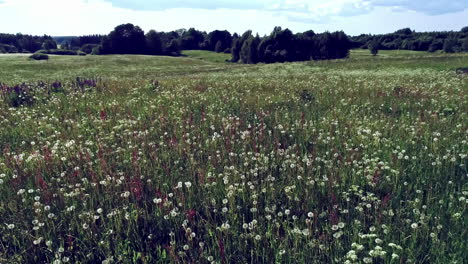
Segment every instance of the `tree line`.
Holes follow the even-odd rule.
[[[294,34],[291,30],[275,27],[271,33],[265,36],[253,35],[252,31],[247,31],[241,35],[224,30],[216,30],[208,33],[191,28],[187,30],[183,29],[167,32],[158,32],[152,29],[146,33],[139,27],[132,24],[123,24],[116,27],[108,35],[88,35],[76,37],[66,37],[34,36],[18,34],[0,34],[0,53],[33,52],[44,50],[50,50],[57,54],[69,54],[61,51],[74,51],[85,54],[138,54],[180,56],[182,50],[205,50],[228,53],[232,55],[231,62],[252,63],[266,63],[313,60],[338,59],[347,57],[351,48],[367,48],[374,54],[380,49],[400,49],[426,51],[433,52],[441,50],[448,52],[457,52],[468,51],[468,26],[459,31],[441,32],[415,32],[408,28],[402,29],[393,33],[377,35],[363,34],[358,36],[350,37],[341,31],[335,32],[316,33],[312,30]],[[56,50],[58,42],[61,50]]]
[[[53,49],[57,48],[57,44],[51,36],[43,35],[45,36],[37,36],[18,34],[6,34],[0,33],[0,53],[33,53],[39,50],[44,49]]]
[[[365,34],[349,38],[353,41],[353,48],[375,49],[386,50],[396,50],[400,49],[404,50],[425,51],[432,52],[443,51],[447,53],[460,52],[468,52],[468,27],[464,27],[459,31],[424,32],[416,32],[408,28],[401,29],[389,34],[381,34],[377,35]]]
[[[80,49],[84,52],[96,54],[139,54],[179,56],[181,50],[205,50],[228,53],[232,54],[231,62],[254,63],[265,63],[329,59],[337,59],[347,57],[352,44],[347,35],[343,31],[331,33],[327,32],[320,34],[310,31],[293,34],[291,30],[275,27],[271,34],[266,36],[253,35],[251,30],[247,31],[240,36],[236,33],[232,34],[228,31],[216,30],[208,33],[191,28],[187,30],[183,29],[169,32],[158,32],[151,30],[145,34],[141,28],[132,24],[123,24],[118,26],[106,36],[87,36],[76,38],[68,38],[56,39],[64,46],[71,49]],[[89,43],[90,38],[93,42]]]
[[[316,34],[312,31],[294,34],[290,30],[279,27],[275,27],[271,34],[263,37],[253,35],[251,30],[247,31],[240,36],[236,33],[232,34],[228,31],[215,30],[209,33],[199,31],[193,28],[169,32],[157,32],[151,29],[146,35],[140,27],[129,24],[118,25],[109,35],[103,37],[100,45],[94,48],[94,54],[139,54],[162,55],[180,55],[180,51],[194,49],[228,53],[232,54],[232,62],[253,63],[268,63],[279,62],[346,58],[349,52],[352,43],[344,32],[340,32]]]

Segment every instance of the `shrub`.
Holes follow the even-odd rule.
[[[87,54],[91,54],[95,47],[100,46],[97,44],[86,44],[82,46],[80,50],[85,53]]]
[[[15,46],[6,44],[1,44],[0,42],[0,53],[17,53],[18,51],[18,50]]]
[[[371,54],[374,56],[376,56],[378,54],[379,48],[379,43],[377,41],[373,41],[368,44],[368,49],[369,49]]]
[[[78,51],[68,50],[56,49],[53,49],[49,50],[40,50],[36,52],[39,53],[54,55],[78,55],[77,52]]]
[[[102,53],[102,46],[100,45],[97,46],[92,49],[92,50],[91,54],[94,55],[101,55]]]
[[[37,52],[28,57],[34,60],[48,60],[49,58],[50,57],[46,54],[41,53]]]

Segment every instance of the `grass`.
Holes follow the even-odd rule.
[[[204,52],[194,55],[204,58],[135,56],[51,56],[48,62],[29,61],[24,57],[0,57],[0,100],[0,261],[10,263],[394,263],[463,263],[466,258],[468,175],[467,108],[468,76],[455,73],[454,68],[468,65],[468,55],[423,54],[368,57],[353,52],[348,60],[259,65],[245,65],[217,62],[213,57],[221,55]],[[13,107],[11,103],[31,99],[30,106]],[[25,81],[18,94],[9,88]]]
[[[188,57],[201,60],[206,61],[217,63],[225,63],[230,60],[231,60],[231,54],[222,53],[218,53],[209,51],[199,50],[186,50],[182,52],[182,55],[188,56]]]

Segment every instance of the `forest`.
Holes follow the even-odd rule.
[[[107,35],[89,35],[74,37],[66,37],[36,36],[17,34],[0,34],[0,53],[32,53],[36,52],[60,55],[81,55],[92,54],[96,55],[113,54],[135,54],[180,56],[182,50],[205,50],[228,53],[232,55],[231,62],[237,62],[250,64],[316,60],[337,59],[348,57],[350,49],[356,48],[369,49],[375,55],[378,50],[409,50],[435,52],[442,51],[447,53],[462,52],[468,52],[468,26],[458,31],[432,32],[416,32],[408,28],[401,29],[389,34],[349,36],[342,31],[317,33],[311,30],[300,33],[294,33],[290,30],[279,27],[275,27],[269,35],[259,36],[250,30],[240,35],[236,33],[232,34],[226,30],[216,30],[209,33],[192,28],[166,32],[151,30],[146,33],[138,26],[129,23],[118,26]]]

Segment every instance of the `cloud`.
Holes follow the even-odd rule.
[[[468,0],[453,0],[449,1],[435,0],[374,0],[372,5],[379,6],[383,6],[394,7],[414,11],[424,13],[430,15],[439,15],[443,14],[460,12],[468,8]]]
[[[289,28],[295,32],[300,32],[312,29],[317,32],[341,30],[353,35],[363,33],[388,33],[404,27],[409,27],[418,31],[449,30],[458,30],[466,25],[466,17],[468,17],[468,9],[464,8],[459,12],[439,15],[432,12],[412,11],[412,5],[409,1],[395,0],[293,0],[271,1],[265,0],[258,2],[241,0],[230,9],[224,8],[229,2],[225,0],[216,3],[209,0],[201,6],[193,1],[187,0],[175,2],[180,6],[184,3],[190,2],[193,6],[182,8],[173,8],[168,0],[163,7],[156,10],[119,7],[107,0],[0,0],[0,32],[4,33],[45,34],[58,36],[65,35],[108,34],[115,26],[125,23],[132,23],[139,26],[146,31],[150,30],[165,31],[194,27],[207,32],[217,29],[241,33],[251,29],[261,35],[270,33],[274,26]],[[463,2],[457,0],[448,4],[444,10],[453,10],[459,7],[464,7]],[[441,6],[436,1],[428,0],[428,9]],[[127,3],[150,3],[147,1],[135,0]],[[50,7],[54,7],[52,14]]]
[[[449,13],[460,12],[468,8],[468,0],[454,0],[450,1],[434,0],[240,0],[236,1],[228,0],[206,0],[202,1],[196,0],[174,0],[170,1],[162,0],[106,0],[114,6],[129,9],[147,11],[157,11],[178,8],[207,9],[205,10],[226,9],[266,11],[285,12],[292,12],[323,16],[329,15],[352,16],[368,13],[378,7],[391,7],[423,13],[430,15],[436,15]]]
[[[263,10],[268,9],[269,6],[273,5],[278,1],[270,0],[240,0],[236,1],[226,0],[206,0],[202,1],[198,0],[174,0],[170,1],[164,0],[108,0],[115,6],[135,10],[142,10],[149,11],[147,10],[157,11],[178,8],[208,9],[234,9],[247,10],[245,9],[254,10]]]

